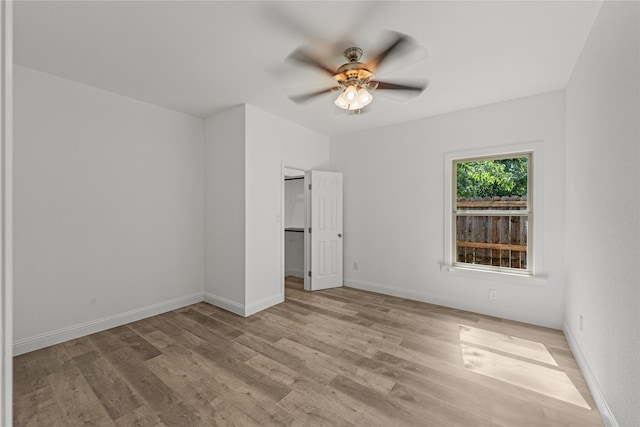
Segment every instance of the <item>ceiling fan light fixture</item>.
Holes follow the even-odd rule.
[[[362,104],[357,101],[356,101],[348,105],[348,110],[352,111],[356,110],[360,110],[363,106]]]
[[[361,88],[358,92],[358,96],[357,101],[361,106],[360,108],[367,106],[372,100],[372,96],[365,88]]]
[[[341,109],[350,110],[357,110],[361,109],[370,103],[373,99],[371,94],[365,88],[358,88],[352,84],[339,94],[335,101],[335,105]]]
[[[356,100],[357,96],[357,90],[356,86],[350,84],[344,92],[346,100],[350,102],[352,102]]]
[[[335,105],[340,108],[343,109],[349,109],[349,102],[346,98],[344,91],[342,91],[336,99],[335,101]]]

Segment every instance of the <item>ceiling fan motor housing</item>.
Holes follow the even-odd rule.
[[[333,77],[340,85],[345,87],[353,85],[360,87],[365,86],[373,75],[372,72],[365,68],[365,65],[359,62],[350,62],[341,66]]]
[[[366,69],[364,64],[358,62],[363,53],[362,49],[355,47],[349,47],[344,52],[344,57],[348,62],[339,67],[333,77],[342,87],[355,86],[359,88],[365,86],[373,75],[373,73],[367,69]]]

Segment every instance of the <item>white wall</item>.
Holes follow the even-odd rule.
[[[328,137],[247,105],[246,110],[246,301],[248,313],[258,311],[284,299],[282,277],[283,258],[281,213],[283,204],[282,165],[308,170],[310,169],[329,170],[329,141]]]
[[[640,67],[639,46],[640,2],[604,2],[566,90],[567,162],[567,179],[566,280],[567,284],[565,332],[601,411],[610,425],[637,426],[640,419],[640,272],[640,177],[638,166],[640,159]],[[582,314],[584,323],[581,331],[579,318]]]
[[[204,234],[203,217],[203,167],[202,120],[25,68],[17,65],[14,70],[15,182],[15,265],[14,322],[15,351],[19,353],[68,339],[201,299],[204,272],[203,257]]]
[[[245,298],[245,149],[245,106],[240,105],[215,115],[207,119],[205,125],[205,154],[206,174],[205,195],[206,217],[205,224],[206,232],[205,263],[206,268],[205,279],[205,300],[239,314],[244,312]]]
[[[283,236],[282,207],[284,203],[282,170],[283,164],[304,169],[327,168],[329,161],[329,138],[248,105],[242,105],[210,117],[206,122],[205,136],[207,181],[206,188],[206,260],[205,299],[209,302],[239,314],[246,316],[283,301]]]
[[[333,170],[344,173],[344,259],[346,285],[557,328],[562,327],[564,288],[563,268],[564,186],[564,92],[554,92],[528,98],[487,106],[344,136],[331,138],[331,162]],[[440,267],[444,252],[444,157],[447,152],[505,145],[542,140],[544,155],[542,200],[537,200],[537,207],[543,205],[544,233],[543,241],[544,267],[542,273],[548,275],[548,282],[543,285],[486,279],[483,275],[472,277],[442,273]],[[498,301],[490,301],[488,297],[490,287],[498,291]],[[358,271],[353,268],[353,262],[358,262]]]

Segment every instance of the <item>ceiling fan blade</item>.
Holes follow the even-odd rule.
[[[329,88],[309,93],[289,97],[293,102],[298,103],[303,103],[313,98],[327,93],[333,92],[337,89],[334,87],[330,88]]]
[[[370,71],[375,72],[380,65],[382,63],[393,53],[400,50],[402,47],[408,43],[410,39],[407,35],[397,32],[391,32],[392,36],[390,41],[387,47],[376,55],[373,59],[367,62],[367,67]]]
[[[397,90],[415,92],[421,92],[425,90],[428,85],[427,82],[422,83],[417,85],[408,85],[392,83],[388,82],[376,81],[372,81],[368,83],[370,89],[381,90]]]
[[[335,71],[324,64],[318,59],[312,55],[306,52],[302,48],[298,48],[291,53],[288,57],[288,59],[293,61],[319,69],[331,76],[335,75]]]

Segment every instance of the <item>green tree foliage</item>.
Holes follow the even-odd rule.
[[[528,160],[525,156],[520,158],[493,160],[487,160],[471,162],[461,162],[457,163],[457,198],[478,197],[511,196],[527,196],[527,180]]]

